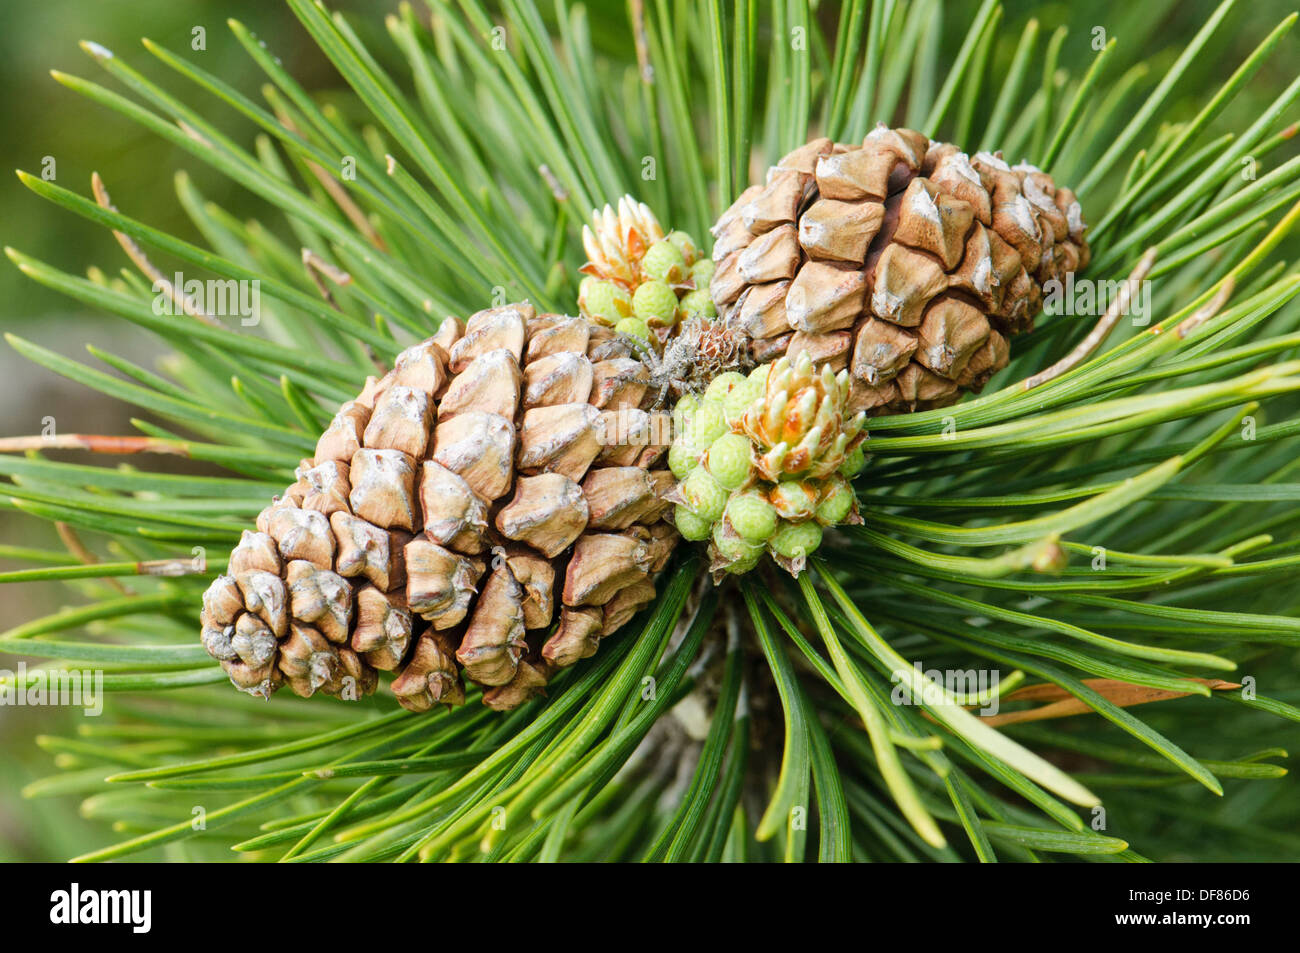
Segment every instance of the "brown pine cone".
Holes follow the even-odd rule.
[[[394,369],[342,406],[288,491],[265,509],[231,554],[228,570],[206,591],[202,614],[202,643],[242,690],[265,698],[285,683],[302,697],[319,692],[353,698],[376,690],[378,670],[398,672],[392,688],[403,706],[418,711],[465,700],[461,673],[486,688],[485,702],[495,708],[515,707],[541,689],[553,672],[595,652],[600,639],[614,631],[654,597],[653,577],[665,564],[679,537],[661,518],[672,475],[655,467],[671,439],[668,414],[654,410],[648,370],[619,335],[579,318],[542,313],[523,303],[481,311],[464,322],[449,317],[435,336],[399,354]]]
[[[1029,328],[1041,304],[1043,284],[1086,266],[1089,255],[1081,209],[1070,189],[1057,188],[1049,176],[1029,165],[1008,166],[998,154],[978,153],[971,159],[954,145],[932,142],[919,132],[880,125],[858,147],[817,138],[789,154],[769,171],[767,183],[748,188],[714,225],[716,270],[709,291],[728,325],[749,335],[756,362],[807,351],[815,363],[852,371],[851,412],[888,413],[943,406],[980,387],[1009,360],[1008,336]]]

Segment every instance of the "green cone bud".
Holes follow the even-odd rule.
[[[754,568],[764,552],[763,545],[749,542],[734,531],[728,531],[726,523],[720,523],[713,529],[712,540],[712,550],[715,564],[722,563],[727,572],[742,573]]]
[[[680,284],[687,276],[687,265],[685,257],[680,249],[669,240],[663,239],[652,244],[647,250],[641,262],[641,269],[643,277],[653,280],[660,280],[672,284]]]
[[[725,516],[735,532],[749,542],[759,544],[768,540],[777,529],[778,521],[776,511],[759,493],[747,492],[733,495],[725,508]]]
[[[769,493],[769,499],[780,517],[789,521],[807,520],[814,515],[817,504],[817,493],[806,484],[795,480],[785,480],[777,484]]]
[[[745,381],[745,376],[732,370],[721,374],[712,381],[707,388],[704,395],[706,400],[714,400],[721,403],[734,387]]]
[[[809,521],[794,523],[784,521],[769,541],[768,546],[775,554],[790,560],[796,560],[806,557],[817,549],[822,539],[822,527],[815,522]]]
[[[729,425],[738,420],[754,401],[761,398],[764,391],[751,380],[747,378],[732,387],[723,399],[723,410]]]
[[[668,462],[669,468],[677,480],[681,481],[699,465],[700,452],[686,438],[681,438],[673,442],[668,454]]]
[[[864,413],[846,419],[843,408],[848,390],[847,372],[836,376],[828,366],[816,371],[805,354],[797,362],[784,358],[746,374],[718,369],[702,395],[685,395],[674,409],[675,434],[667,462],[678,482],[673,499],[681,504],[678,521],[687,539],[701,540],[707,527],[712,578],[752,570],[765,554],[796,577],[822,542],[823,527],[858,522],[856,494],[845,472],[856,472],[866,463],[862,449],[850,446],[863,439]]]
[[[838,471],[844,476],[848,478],[855,476],[865,467],[866,461],[866,456],[861,444],[848,453]]]
[[[672,288],[664,281],[649,281],[639,285],[632,298],[634,316],[654,327],[668,327],[674,324],[678,305],[678,299]]]
[[[682,255],[686,265],[691,266],[699,258],[700,250],[690,235],[684,231],[674,230],[666,236],[666,240],[674,245]]]
[[[697,446],[708,447],[719,436],[728,429],[721,405],[717,401],[703,400],[691,418],[688,434],[689,439]]]
[[[614,328],[616,332],[633,336],[649,341],[651,336],[650,328],[645,321],[637,317],[629,317],[618,321]]]
[[[737,489],[749,480],[752,470],[752,446],[749,440],[741,434],[725,433],[713,441],[709,447],[706,467],[722,487],[729,490]]]
[[[691,266],[689,274],[697,290],[707,290],[716,270],[716,264],[709,258],[701,258]]]
[[[757,565],[763,554],[763,550],[760,546],[758,550],[751,555],[731,563],[726,569],[727,573],[738,575],[746,573],[754,569]]]
[[[633,311],[631,298],[625,290],[613,282],[596,280],[588,284],[585,293],[580,300],[588,315],[595,320],[608,326],[613,326],[623,319],[631,315]]]
[[[824,525],[835,525],[845,521],[849,515],[856,501],[855,493],[844,478],[836,478],[828,482],[816,511],[816,519]]]
[[[682,396],[672,410],[673,428],[674,439],[683,439],[690,428],[691,422],[699,406],[700,400],[695,394],[687,393]]]
[[[721,518],[728,498],[727,492],[704,467],[697,467],[691,471],[679,486],[679,491],[686,507],[696,516],[707,523],[713,523]]]
[[[696,515],[684,506],[678,505],[674,508],[673,521],[678,531],[685,539],[693,541],[701,541],[708,538],[712,531],[712,524]]]
[[[686,318],[714,319],[717,315],[716,308],[707,290],[703,289],[697,289],[684,295],[679,303],[679,311]]]

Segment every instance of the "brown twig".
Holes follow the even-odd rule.
[[[1144,281],[1154,265],[1158,252],[1153,246],[1147,250],[1093,329],[1070,353],[1048,368],[1025,379],[1021,386],[1023,390],[1030,390],[1062,375],[1090,357],[1103,342],[1128,308],[1132,295],[1131,289]]]
[[[544,163],[538,166],[539,173],[545,181],[553,196],[559,204],[567,201],[569,197],[568,193],[548,165]]]
[[[640,76],[643,83],[647,85],[654,85],[654,69],[649,60],[649,47],[645,21],[644,0],[631,0],[630,4],[635,47]]]
[[[365,238],[377,249],[386,253],[389,249],[362,209],[358,206],[337,178],[317,163],[305,158],[304,163],[339,208]],[[291,118],[277,109],[277,119],[289,131],[301,137],[301,133]]]
[[[302,260],[310,278],[325,301],[336,311],[342,312],[329,288],[321,278],[327,278],[337,286],[345,286],[352,283],[351,275],[330,263],[310,249],[303,247],[302,252]],[[369,360],[381,375],[386,374],[388,369],[368,342],[360,341],[360,345]]]
[[[1224,280],[1213,298],[1183,321],[1176,327],[1175,333],[1182,340],[1219,312],[1235,290],[1235,279],[1229,275]]]
[[[136,567],[138,574],[144,576],[155,576],[176,577],[190,575],[201,575],[207,572],[206,558],[202,560],[202,565],[196,568],[192,559],[176,559],[162,559],[137,562]]]
[[[55,528],[61,540],[70,553],[85,565],[96,565],[99,561],[98,557],[86,548],[73,528],[67,523],[60,521],[55,521]],[[113,577],[101,577],[101,581],[127,596],[134,594],[129,589]]]
[[[155,285],[161,287],[170,299],[188,315],[204,323],[214,327],[222,327],[220,322],[200,309],[197,305],[169,280],[162,273],[150,260],[138,243],[124,232],[113,230],[114,236],[127,255],[142,273]],[[108,211],[118,212],[112,201],[98,172],[92,172],[92,190],[98,205]]]
[[[332,293],[322,279],[322,276],[332,281],[335,285],[344,286],[352,283],[352,278],[350,274],[336,267],[308,248],[303,247],[302,252],[302,261],[311,279],[321,295],[332,308],[339,310]]]
[[[37,435],[0,438],[0,453],[15,452],[25,452],[31,450],[86,450],[97,453],[116,454],[156,453],[186,457],[190,456],[188,448],[183,442],[140,436],[119,436],[88,434],[64,434],[48,436]]]
[[[1000,701],[1044,701],[1049,703],[1039,707],[981,717],[981,721],[991,726],[1064,717],[1094,712],[1092,708],[1060,687],[1052,684],[1025,686],[1004,696]],[[1084,679],[1085,684],[1117,706],[1126,707],[1183,697],[1192,693],[1141,686],[1119,680],[1099,679]],[[1218,679],[1194,679],[1189,679],[1215,691],[1240,689],[1241,684]]]

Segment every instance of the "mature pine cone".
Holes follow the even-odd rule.
[[[714,226],[712,297],[729,324],[750,336],[756,361],[807,351],[815,363],[851,370],[850,410],[874,414],[942,406],[981,386],[1009,360],[1008,336],[1028,328],[1041,303],[1043,283],[1085,266],[1089,255],[1080,205],[1070,190],[1056,187],[1048,175],[1028,165],[1008,166],[998,155],[979,153],[971,159],[954,145],[932,142],[919,132],[878,126],[860,146],[837,144],[823,137],[794,150],[769,171],[767,184],[748,188]]]
[[[202,642],[239,688],[264,698],[284,683],[302,697],[319,692],[354,697],[375,690],[378,670],[397,671],[393,690],[404,707],[419,711],[465,699],[460,672],[486,688],[485,701],[495,708],[512,708],[535,693],[555,671],[595,652],[599,640],[618,628],[654,597],[653,579],[675,546],[677,532],[661,519],[672,474],[654,467],[671,439],[668,414],[640,409],[654,403],[649,371],[618,334],[580,318],[543,314],[524,303],[480,311],[464,323],[449,317],[435,336],[399,354],[393,370],[342,406],[288,491],[263,511],[232,553],[228,569],[206,592],[202,616]]]

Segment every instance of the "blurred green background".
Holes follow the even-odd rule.
[[[195,241],[198,237],[176,202],[171,179],[179,168],[188,170],[201,192],[239,216],[252,216],[260,206],[238,187],[117,115],[102,110],[52,81],[51,68],[102,81],[103,74],[77,44],[91,38],[201,108],[204,97],[184,87],[138,45],[144,35],[198,63],[258,100],[261,77],[227,29],[225,19],[235,17],[264,39],[303,86],[326,98],[344,95],[336,75],[286,7],[275,0],[3,0],[0,9],[0,166],[38,173],[52,156],[59,185],[88,194],[91,171],[99,171],[120,210],[157,227]],[[1117,55],[1102,87],[1139,58],[1159,52],[1152,71],[1167,65],[1218,4],[1205,0],[1152,0],[1075,4],[1007,0],[1004,23],[1010,36],[999,52],[1003,67],[1025,18],[1036,15],[1048,33],[1061,23],[1071,27],[1061,60],[1074,68],[1092,58],[1090,45],[1096,26],[1118,40]],[[75,814],[75,799],[23,800],[21,787],[48,769],[50,757],[32,739],[75,716],[70,710],[0,708],[0,860],[58,860],[103,835]],[[86,344],[102,344],[147,367],[161,354],[158,342],[126,322],[78,310],[75,304],[28,280],[6,261],[0,265],[0,328],[76,357]],[[6,400],[0,406],[0,436],[40,433],[44,417],[53,416],[59,432],[130,433],[130,410],[25,362],[6,346],[0,346],[0,372]],[[41,201],[9,174],[0,177],[0,242],[75,273],[95,264],[110,274],[129,263],[109,233]],[[1221,81],[1293,6],[1280,0],[1240,3],[1207,49]],[[1295,77],[1297,39],[1294,34],[1229,108],[1239,119],[1256,114]],[[70,590],[43,584],[3,587],[5,629],[74,600]],[[330,7],[351,12],[358,32],[386,56],[391,48],[383,31],[383,16],[396,9],[399,0],[331,0]],[[59,546],[47,524],[0,509],[0,540],[17,545]],[[628,57],[622,2],[591,3],[596,40]],[[215,120],[243,142],[251,142],[252,130],[224,109],[213,109]],[[1161,120],[1188,119],[1204,100],[1185,95]],[[945,10],[954,25],[968,18],[977,4],[953,1]],[[836,4],[821,3],[819,15],[828,25],[836,22]],[[195,28],[205,29],[206,50],[192,50]],[[0,667],[13,668],[13,660],[0,656]]]

